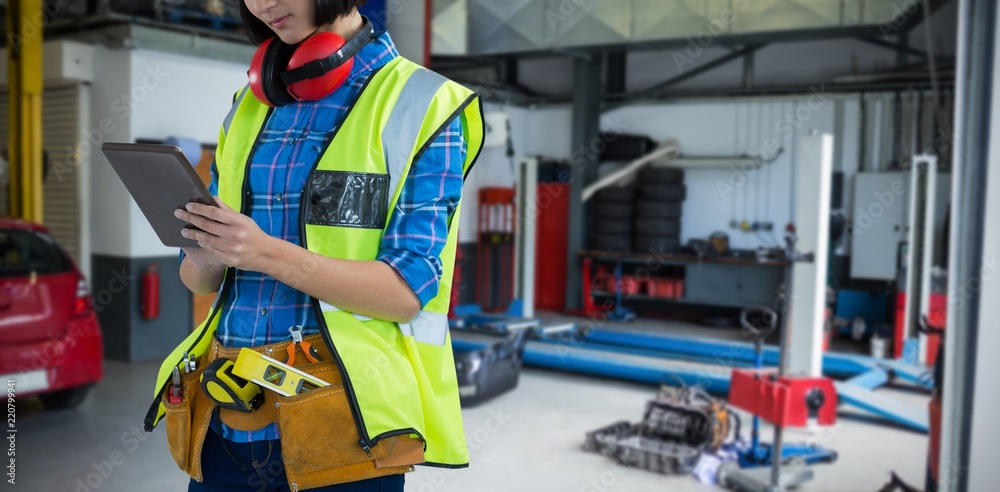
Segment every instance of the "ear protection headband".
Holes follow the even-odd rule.
[[[258,100],[272,107],[287,105],[297,101],[318,100],[331,94],[344,83],[353,66],[353,57],[363,48],[376,38],[374,27],[366,17],[362,30],[349,41],[333,32],[317,32],[298,45],[286,45],[276,36],[268,39],[257,48],[248,71],[251,90]]]

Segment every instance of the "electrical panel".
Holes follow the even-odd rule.
[[[855,279],[892,281],[896,279],[900,243],[907,240],[907,228],[909,200],[910,176],[903,172],[881,172],[877,173],[858,173],[854,178],[854,202],[850,212],[851,222],[848,231],[851,255],[850,276]]]
[[[493,147],[506,147],[509,136],[509,116],[504,112],[489,112],[484,115],[485,131],[484,146],[488,148]]]

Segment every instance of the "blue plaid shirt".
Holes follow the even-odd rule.
[[[329,96],[319,101],[301,102],[275,109],[267,121],[256,150],[250,159],[249,180],[252,196],[247,214],[269,235],[300,245],[299,226],[300,203],[311,166],[319,157],[324,143],[342,121],[348,108],[372,73],[399,55],[388,33],[384,33],[356,55],[352,71],[344,85]],[[437,295],[442,268],[440,259],[448,234],[448,219],[458,205],[463,185],[463,166],[467,151],[460,117],[456,117],[411,168],[394,211],[387,224],[377,259],[394,268],[424,305]],[[233,288],[222,308],[216,337],[227,347],[246,347],[270,344],[290,339],[289,327],[302,325],[304,335],[318,333],[319,327],[308,295],[259,272],[236,270]],[[279,437],[276,425],[249,432],[235,430],[213,421],[215,430],[230,441],[243,442],[275,439]],[[213,165],[210,192],[217,194],[217,168]]]

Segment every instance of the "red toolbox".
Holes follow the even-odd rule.
[[[653,297],[667,299],[679,299],[683,298],[684,284],[684,280],[677,278],[666,278],[650,277],[646,283],[646,292],[648,296]]]
[[[621,290],[623,295],[635,295],[639,293],[641,289],[641,284],[633,275],[622,275],[621,280]],[[606,290],[613,292],[617,292],[615,275],[611,275],[608,279]]]

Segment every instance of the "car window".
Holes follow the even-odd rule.
[[[33,271],[39,274],[67,273],[72,271],[72,265],[62,250],[50,236],[31,231],[15,230],[0,230],[0,276],[13,276],[29,274]]]

